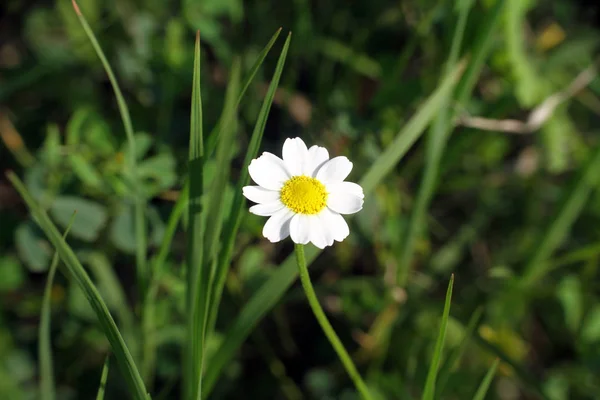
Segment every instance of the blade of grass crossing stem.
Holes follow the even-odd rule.
[[[496,371],[499,364],[499,359],[496,359],[486,374],[480,385],[477,390],[472,400],[484,400],[490,385],[494,377]]]
[[[100,383],[96,398],[96,400],[103,400],[105,392],[108,375],[109,369],[109,364],[110,356],[107,356],[104,363],[101,375]]]
[[[245,202],[242,193],[243,186],[247,185],[249,181],[248,165],[257,156],[262,139],[268,116],[283,69],[287,55],[291,39],[291,32],[286,39],[278,60],[275,71],[259,113],[248,148],[241,173],[238,179],[238,184],[235,190],[230,214],[223,231],[224,243],[218,258],[212,298],[208,325],[209,331],[212,331],[215,323],[229,264],[232,256],[235,239],[242,218]],[[211,370],[213,369],[211,362]]]
[[[187,302],[188,320],[187,343],[188,349],[183,359],[187,358],[186,367],[186,375],[184,380],[186,399],[196,398],[197,380],[201,373],[201,354],[204,340],[202,336],[203,328],[201,317],[203,313],[198,305],[202,287],[202,269],[204,236],[202,218],[203,171],[204,163],[204,150],[202,126],[202,111],[200,73],[200,39],[199,32],[197,32],[194,57],[194,62],[190,126],[189,163],[188,162],[190,186],[188,205],[187,254]]]
[[[247,79],[242,86],[242,89],[239,94],[235,107],[238,107],[246,92],[253,80],[267,55],[281,32],[282,28],[279,28],[267,44],[259,54],[257,59],[251,69]],[[208,136],[206,148],[207,148],[206,154],[208,159],[210,158],[217,145],[220,129],[223,119],[220,119],[218,123]]]
[[[259,321],[276,305],[287,290],[298,277],[298,272],[294,255],[290,254],[276,270],[272,276],[257,291],[249,300],[236,319],[229,328],[221,344],[211,358],[210,363],[211,368],[207,370],[204,379],[205,396],[215,384],[223,368],[233,357],[236,351]],[[374,163],[360,181],[366,195],[372,192],[375,188],[403,157],[420,136],[439,110],[443,99],[449,96],[463,69],[462,64],[437,88],[398,134],[392,143]],[[219,265],[217,269],[217,276],[222,278],[224,283],[227,272],[226,268],[233,246],[233,241],[225,244],[226,250],[222,254],[224,259],[219,258]],[[230,228],[236,233],[241,219],[241,214],[233,219],[236,208],[232,208],[233,212],[223,232],[228,232]],[[305,249],[306,260],[309,266],[322,251],[312,246]],[[236,190],[236,196],[242,193],[239,186]],[[240,179],[240,185],[246,185],[245,181]],[[216,305],[219,301],[213,301],[212,306]]]
[[[139,189],[139,186],[136,175],[137,174],[135,154],[136,143],[132,124],[128,108],[112,69],[93,32],[79,8],[75,0],[72,0],[73,7],[80,22],[107,74],[113,88],[124,127],[128,143],[129,151],[129,156],[126,161],[126,177],[130,182],[134,190],[135,220],[136,248],[136,265],[139,289],[141,294],[141,298],[144,299],[149,278],[149,271],[147,271],[146,255],[147,245],[146,233],[145,206],[143,196]]]
[[[449,315],[454,279],[454,275],[452,275],[448,286],[440,328],[432,360],[429,368],[424,390],[422,400],[433,400],[435,394],[436,382],[439,366],[441,361]]]
[[[474,332],[477,327],[483,312],[483,307],[478,307],[476,311],[472,315],[469,321],[463,337],[459,346],[453,350],[447,358],[439,373],[439,376],[436,387],[437,398],[441,400],[443,391],[452,373],[452,369],[459,362],[466,350],[467,346],[471,341]]]
[[[521,282],[526,287],[536,282],[551,268],[549,263],[545,263],[567,234],[578,217],[587,201],[592,190],[597,186],[598,180],[598,171],[600,168],[600,145],[595,149],[591,158],[588,162],[582,169],[570,187],[559,209],[546,230],[543,237],[535,251],[525,267]]]
[[[53,400],[55,397],[55,387],[53,371],[53,362],[51,346],[51,335],[50,331],[51,317],[51,297],[54,278],[60,258],[57,251],[55,252],[50,266],[43,296],[40,320],[38,346],[38,354],[40,365],[40,399],[45,400]],[[63,239],[66,239],[76,214],[74,213],[63,235]]]
[[[426,158],[424,172],[402,244],[399,249],[399,261],[397,271],[397,285],[404,287],[407,282],[410,266],[413,257],[416,240],[425,225],[427,210],[434,193],[439,175],[439,169],[445,145],[452,128],[450,102],[451,97],[447,97],[427,135],[426,142]],[[473,1],[460,2],[458,23],[453,36],[450,53],[447,60],[443,76],[450,74],[457,64],[466,26],[468,14]]]
[[[70,247],[63,238],[44,210],[35,202],[20,179],[10,171],[7,176],[27,205],[37,223],[55,248],[63,262],[71,278],[78,284],[96,315],[99,323],[110,344],[118,365],[131,393],[135,399],[149,399],[147,392],[136,365],[108,308],[85,270]]]

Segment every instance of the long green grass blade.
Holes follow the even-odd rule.
[[[206,371],[206,375],[204,379],[204,389],[207,394],[216,382],[223,368],[233,357],[235,353],[256,325],[279,301],[299,275],[293,254],[286,258],[273,275],[251,298],[230,327],[218,349],[210,360],[210,369]],[[462,66],[459,66],[426,101],[423,105],[398,134],[396,138],[367,172],[360,182],[367,196],[376,187],[401,159],[420,136],[439,110],[443,99],[449,96],[462,71]],[[318,248],[312,246],[305,249],[306,261],[309,266],[321,252]],[[228,244],[228,248],[232,248],[234,244]],[[219,265],[228,265],[220,261]],[[245,165],[250,164],[248,159]],[[239,221],[235,223],[239,226]],[[225,233],[229,226],[229,221]]]
[[[443,350],[450,309],[451,301],[454,279],[454,275],[452,275],[448,286],[442,318],[438,337],[436,343],[432,361],[428,371],[427,377],[422,397],[422,400],[433,400],[434,398],[436,387],[436,383]]]
[[[113,318],[110,313],[106,304],[73,251],[63,238],[44,210],[36,203],[19,178],[14,173],[10,172],[6,175],[21,196],[38,224],[55,248],[66,267],[70,277],[78,284],[96,315],[99,323],[110,344],[118,365],[132,395],[136,399],[147,399],[148,395],[145,386],[134,361]]]
[[[202,218],[202,208],[204,153],[200,73],[201,59],[199,31],[197,32],[194,57],[190,130],[189,163],[188,161],[190,187],[188,203],[187,264],[187,285],[188,334],[187,341],[188,350],[186,354],[187,359],[185,386],[186,398],[196,398],[197,387],[196,383],[202,374],[201,358],[204,344],[203,329],[203,308],[201,304],[201,300],[203,285],[203,273],[202,268],[204,253],[204,236]]]
[[[211,305],[209,324],[209,329],[213,329],[216,318],[227,274],[230,261],[232,256],[235,239],[242,218],[245,202],[242,193],[243,186],[247,185],[249,180],[248,166],[252,160],[257,156],[269,113],[284,66],[291,39],[291,32],[285,42],[277,63],[275,71],[257,119],[244,161],[244,167],[241,172],[235,192],[231,210],[223,232],[224,244],[218,258]],[[212,361],[211,363],[211,371],[213,370]]]
[[[134,190],[135,214],[136,252],[136,266],[138,278],[138,284],[142,299],[144,299],[149,276],[146,260],[147,243],[146,234],[145,203],[142,192],[140,194],[138,182],[136,176],[136,146],[134,132],[128,107],[112,69],[90,26],[81,12],[75,0],[72,0],[73,7],[81,24],[104,68],[113,88],[124,127],[129,147],[125,173],[126,177],[130,182]]]
[[[477,327],[483,313],[483,307],[479,307],[472,315],[469,321],[463,337],[459,346],[452,351],[446,360],[439,373],[436,388],[437,398],[441,400],[443,391],[452,373],[452,370],[460,360],[465,352],[468,345],[471,341],[474,332]]]
[[[43,296],[40,320],[39,332],[38,349],[40,368],[40,399],[45,400],[53,400],[55,397],[55,388],[53,368],[53,360],[51,346],[51,335],[50,331],[51,325],[51,295],[54,278],[60,260],[58,252],[55,252],[50,266],[47,280]],[[75,216],[74,214],[69,223],[63,235],[63,240],[67,237]]]
[[[105,392],[108,375],[109,369],[109,364],[110,356],[108,355],[105,360],[102,371],[100,383],[96,398],[96,400],[103,400]]]
[[[500,360],[496,359],[486,374],[474,396],[472,400],[484,400],[490,385],[493,379],[498,366]]]
[[[397,270],[397,285],[404,288],[407,283],[410,266],[413,256],[417,239],[426,223],[427,210],[435,191],[439,174],[439,170],[446,143],[454,125],[451,120],[452,114],[450,107],[450,98],[446,98],[436,118],[427,135],[425,168],[408,225],[402,244],[399,249],[399,260]],[[466,1],[459,9],[459,16],[452,42],[450,53],[447,60],[443,76],[450,74],[457,64],[467,22],[468,15],[473,1]]]
[[[595,150],[587,164],[583,166],[564,197],[563,201],[556,214],[544,231],[545,233],[535,251],[529,260],[526,265],[520,282],[526,287],[535,283],[542,277],[552,268],[551,264],[546,262],[569,232],[573,224],[580,214],[592,191],[598,185],[598,170],[600,170],[600,145]]]
[[[282,28],[279,28],[271,38],[267,44],[259,54],[257,59],[251,69],[247,78],[243,84],[236,103],[235,108],[237,108],[241,102],[247,90],[254,79],[258,71],[262,65],[265,59],[281,32]],[[210,134],[207,140],[207,157],[211,157],[217,145],[221,129],[221,125],[224,119],[220,119],[219,123],[215,127]]]

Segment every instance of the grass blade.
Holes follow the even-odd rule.
[[[41,311],[39,331],[38,351],[40,366],[40,398],[43,400],[53,400],[55,397],[55,387],[53,369],[53,361],[51,347],[51,336],[50,332],[51,316],[51,294],[54,278],[60,258],[57,251],[55,252],[50,266],[47,280],[44,291]],[[66,239],[76,214],[74,213],[63,235],[63,239]]]
[[[497,368],[499,364],[499,359],[496,359],[486,374],[472,400],[484,400],[487,392],[495,374]]]
[[[526,265],[520,282],[526,287],[535,283],[542,277],[552,268],[551,264],[546,262],[568,233],[576,219],[577,219],[589,197],[591,192],[596,186],[598,182],[598,176],[597,172],[600,168],[600,145],[595,150],[587,164],[581,170],[571,185],[565,196],[563,201],[556,214],[549,224],[538,246]]]
[[[138,278],[138,284],[142,299],[144,299],[149,276],[147,269],[146,259],[147,241],[146,236],[145,203],[136,178],[136,146],[133,128],[128,108],[112,69],[93,32],[79,8],[75,0],[72,0],[73,7],[80,22],[107,74],[113,88],[124,127],[128,143],[129,150],[126,165],[125,175],[127,179],[131,181],[135,194],[135,222],[136,244],[136,266]]]
[[[235,107],[237,109],[247,90],[254,79],[258,71],[281,32],[282,28],[279,28],[271,38],[267,44],[259,54],[257,59],[252,67],[248,76],[242,87],[242,89],[239,94]],[[223,121],[222,117],[210,134],[207,140],[207,157],[211,157],[211,156],[216,148],[221,130],[220,126]]]
[[[96,398],[96,400],[103,400],[104,398],[105,391],[107,379],[108,378],[109,364],[110,356],[107,356],[104,363],[102,371],[100,383],[98,391]]]
[[[44,210],[35,202],[19,178],[14,173],[10,172],[6,175],[21,196],[38,224],[55,248],[65,265],[70,277],[78,284],[96,315],[99,323],[110,344],[118,365],[131,393],[135,399],[148,399],[146,388],[135,363],[112,316],[94,284],[70,247],[63,238]]]
[[[291,32],[285,42],[277,63],[275,71],[257,119],[244,161],[244,167],[241,172],[235,192],[230,215],[223,232],[224,244],[218,258],[216,270],[214,289],[211,304],[209,324],[209,330],[213,328],[215,322],[228,270],[228,267],[232,256],[235,239],[242,218],[245,202],[242,192],[242,187],[248,184],[249,179],[248,166],[252,159],[256,158],[259,150],[267,119],[284,66],[291,39]],[[212,361],[211,363],[211,371],[213,370]]]
[[[198,31],[196,36],[192,90],[190,130],[189,163],[188,161],[190,187],[188,202],[188,216],[187,253],[186,257],[188,278],[187,283],[188,336],[187,341],[188,350],[184,358],[188,358],[185,371],[186,375],[184,381],[186,398],[196,398],[197,387],[196,383],[202,373],[201,359],[204,344],[202,315],[204,309],[199,305],[203,290],[203,273],[202,269],[204,253],[204,236],[202,218],[202,207],[204,155],[200,74],[200,36]]]
[[[277,303],[299,275],[293,254],[286,258],[273,275],[251,298],[230,327],[218,349],[210,360],[211,369],[207,370],[204,380],[205,392],[209,392],[216,382],[223,368],[233,357],[235,353],[256,325]],[[463,67],[459,66],[426,101],[423,105],[398,134],[394,141],[371,167],[360,182],[367,196],[395,166],[419,137],[438,111],[443,99],[450,94],[462,71]],[[309,266],[322,251],[312,246],[305,249],[306,261]],[[230,255],[233,243],[228,243],[228,251]],[[239,221],[229,219],[239,225]],[[219,266],[227,264],[220,261]],[[236,194],[241,193],[240,187]],[[217,273],[222,273],[218,268]]]
[[[469,321],[462,340],[459,346],[451,352],[444,364],[440,370],[436,386],[437,398],[442,398],[441,395],[450,376],[455,365],[459,362],[466,350],[467,346],[470,342],[477,327],[483,313],[483,307],[479,307],[472,315]]]
[[[449,315],[454,279],[454,275],[452,275],[448,286],[439,334],[437,339],[433,357],[428,373],[422,398],[422,400],[433,400],[435,392],[439,366],[441,361]]]

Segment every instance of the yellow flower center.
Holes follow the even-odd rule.
[[[325,187],[321,182],[314,178],[302,175],[303,176],[294,176],[285,182],[280,192],[280,199],[285,206],[296,213],[303,214],[317,214],[325,208],[328,194]]]

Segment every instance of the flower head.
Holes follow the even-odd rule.
[[[328,151],[324,147],[313,146],[309,149],[300,138],[287,139],[283,146],[283,159],[265,151],[259,158],[253,160],[249,166],[249,175],[258,186],[247,186],[243,188],[244,196],[257,204],[248,209],[253,214],[270,217],[263,228],[263,235],[272,242],[278,242],[289,236],[295,243],[306,244],[310,242],[320,248],[332,245],[334,241],[343,241],[349,234],[349,228],[341,214],[354,214],[362,209],[364,196],[362,188],[358,184],[344,181],[351,171],[353,165],[347,158],[342,156],[329,159]]]

